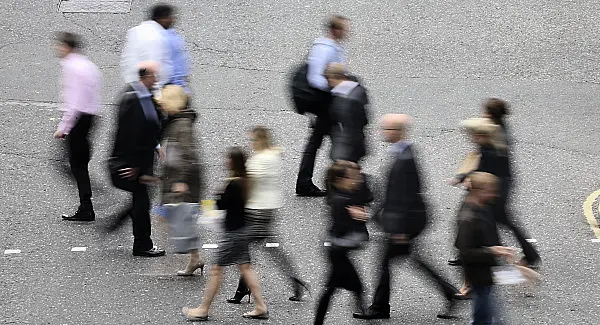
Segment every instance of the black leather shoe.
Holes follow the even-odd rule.
[[[455,258],[457,259],[449,260],[448,261],[448,265],[453,266],[462,266],[462,260],[459,258]]]
[[[95,214],[92,207],[85,207],[82,205],[80,205],[77,211],[74,215],[70,216],[66,215],[67,214],[61,216],[63,220],[72,221],[94,221],[95,219]]]
[[[296,188],[296,195],[302,197],[323,197],[327,195],[326,191],[319,189],[317,186],[313,185],[312,186],[304,188]]]
[[[353,313],[353,317],[357,319],[371,320],[376,319],[389,319],[390,315],[389,311],[385,312],[379,311],[371,307],[369,307],[366,312],[362,313],[358,312],[357,313]]]
[[[138,251],[134,250],[133,252],[133,256],[150,257],[157,257],[164,256],[166,251],[155,246],[150,249],[145,251]]]
[[[226,300],[229,303],[236,304],[240,304],[243,298],[247,295],[248,297],[248,303],[250,303],[250,300],[251,294],[249,290],[247,291],[242,291],[244,292],[237,291],[233,297]]]

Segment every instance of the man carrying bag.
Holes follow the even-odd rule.
[[[346,38],[348,31],[348,19],[341,16],[334,16],[329,20],[327,36],[319,38],[314,42],[306,63],[298,68],[292,76],[290,88],[296,111],[300,114],[307,112],[314,114],[316,118],[312,124],[312,132],[304,151],[299,170],[296,186],[296,195],[301,196],[324,196],[325,192],[314,185],[312,179],[317,151],[320,147],[325,136],[329,134],[331,125],[328,109],[331,98],[330,89],[327,81],[323,74],[327,66],[331,63],[346,63],[346,57],[345,50],[341,43]]]

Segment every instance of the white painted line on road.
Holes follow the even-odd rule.
[[[279,247],[279,243],[266,243],[266,245],[264,245],[268,248],[273,247]]]
[[[590,240],[592,241],[590,242],[596,243],[600,243],[600,239],[595,238]]]
[[[218,248],[218,245],[216,244],[205,244],[201,247],[204,249],[213,249]]]
[[[21,252],[21,250],[17,249],[8,249],[4,250],[4,255],[16,254],[20,254]]]
[[[73,252],[85,252],[87,249],[87,247],[74,247],[70,250]]]
[[[526,239],[527,242],[532,243],[537,243],[537,240],[533,238],[528,238],[530,239]]]
[[[324,242],[324,246],[326,247],[330,247],[331,245],[331,243],[329,242]]]

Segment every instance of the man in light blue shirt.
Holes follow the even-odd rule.
[[[324,137],[329,134],[331,126],[331,122],[328,109],[331,97],[329,86],[327,80],[323,75],[327,66],[332,63],[346,63],[346,52],[341,42],[347,37],[349,26],[349,22],[347,18],[340,16],[333,16],[327,24],[328,32],[326,36],[316,39],[313,45],[307,60],[308,65],[307,78],[309,85],[318,90],[318,96],[322,98],[322,105],[315,110],[316,114],[316,119],[313,124],[310,138],[305,148],[299,170],[296,186],[296,194],[299,196],[307,196],[311,197],[324,196],[326,193],[315,185],[312,180],[315,162],[316,154],[322,143]]]
[[[172,73],[169,79],[169,83],[184,87],[187,92],[189,92],[188,84],[190,72],[189,56],[185,48],[185,42],[182,36],[176,32],[174,28],[169,28],[166,32],[166,36],[170,49],[172,65]]]

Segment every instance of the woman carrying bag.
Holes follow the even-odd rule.
[[[246,234],[244,209],[249,195],[249,183],[245,166],[246,158],[243,152],[238,148],[230,148],[227,157],[227,166],[230,176],[227,180],[226,186],[216,203],[219,210],[225,210],[224,231],[218,247],[216,262],[211,271],[210,279],[206,286],[204,298],[200,306],[196,308],[183,308],[182,311],[190,321],[207,321],[210,308],[213,300],[217,293],[221,283],[225,266],[238,265],[240,271],[251,292],[256,304],[255,310],[241,315],[245,318],[260,319],[269,319],[269,314],[266,305],[261,293],[257,276],[251,267],[247,236]]]
[[[275,239],[277,235],[274,231],[274,222],[278,211],[283,205],[279,181],[280,183],[281,160],[279,150],[272,147],[272,138],[269,131],[265,127],[259,126],[253,129],[250,134],[254,155],[249,158],[246,164],[250,185],[250,191],[248,201],[246,205],[246,230],[248,239],[254,248],[259,248],[269,255],[273,261],[277,262],[280,269],[285,273],[293,288],[293,295],[288,300],[295,301],[300,301],[307,286],[303,281],[298,278],[297,272],[286,252],[279,247],[266,247],[267,241]],[[246,295],[250,296],[251,293],[242,276],[240,277],[239,284],[234,296],[226,301],[230,303],[239,304]]]
[[[328,254],[330,262],[330,271],[327,283],[318,304],[314,324],[319,325],[323,324],[332,296],[339,287],[350,291],[354,294],[358,311],[364,314],[363,291],[363,286],[357,271],[348,256],[351,252],[360,248],[368,239],[368,234],[365,222],[369,219],[365,207],[374,200],[372,194],[366,185],[365,177],[360,171],[360,167],[355,163],[343,161],[337,161],[329,169],[327,174],[328,194],[327,198],[332,222],[329,232],[329,238],[331,245],[328,250]]]
[[[188,97],[182,87],[175,85],[167,85],[162,89],[160,98],[155,99],[167,116],[166,126],[163,136],[163,145],[165,153],[164,167],[162,174],[162,203],[169,221],[171,238],[176,253],[190,253],[190,258],[186,268],[177,272],[179,276],[192,276],[195,270],[204,268],[204,262],[199,255],[199,233],[197,223],[197,217],[201,192],[201,173],[194,131],[194,123],[198,114],[192,109],[188,107]]]

